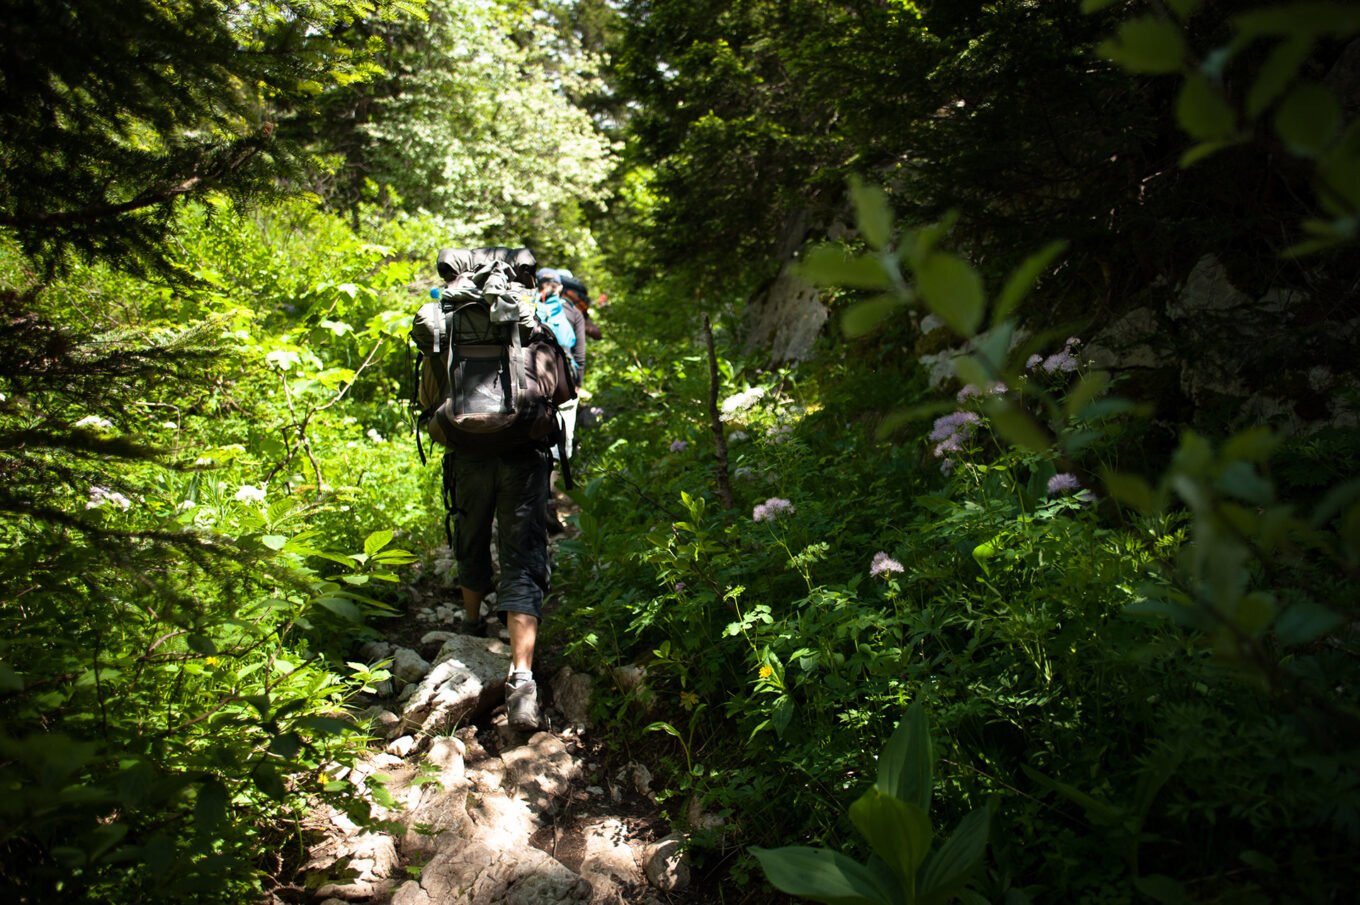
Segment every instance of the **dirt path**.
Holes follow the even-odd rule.
[[[590,691],[599,678],[577,674],[560,663],[560,649],[548,644],[538,651],[535,670],[547,725],[543,731],[525,735],[507,727],[500,688],[508,662],[508,639],[463,637],[449,631],[461,618],[452,589],[428,579],[410,587],[411,600],[406,617],[390,621],[387,639],[365,645],[359,654],[366,662],[392,658],[394,678],[361,704],[377,738],[364,762],[335,776],[363,787],[383,827],[364,831],[340,811],[320,804],[308,819],[309,857],[297,881],[311,903],[380,905],[511,905],[679,903],[706,899],[691,887],[681,834],[671,834],[654,800],[650,774],[588,725]],[[549,620],[558,602],[550,601],[544,617]]]

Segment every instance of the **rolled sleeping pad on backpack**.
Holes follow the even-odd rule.
[[[537,286],[534,274],[538,265],[532,251],[525,247],[514,248],[502,246],[493,246],[472,249],[452,248],[441,249],[437,255],[436,265],[440,278],[450,283],[461,274],[474,271],[486,264],[499,261],[508,265],[514,273],[514,281],[526,287]]]

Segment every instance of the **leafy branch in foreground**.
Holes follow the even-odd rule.
[[[874,851],[866,865],[832,850],[799,846],[753,850],[770,881],[782,891],[810,899],[840,905],[940,905],[958,898],[975,899],[965,888],[980,865],[988,839],[990,811],[981,807],[965,817],[941,846],[931,851],[934,831],[928,814],[933,784],[933,752],[926,715],[919,701],[909,708],[879,758],[877,780],[850,808],[849,817]]]

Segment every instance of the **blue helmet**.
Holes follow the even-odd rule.
[[[536,279],[539,284],[549,280],[560,282],[560,274],[556,269],[550,268],[541,268],[536,273]]]

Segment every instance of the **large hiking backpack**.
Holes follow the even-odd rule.
[[[576,396],[567,358],[554,334],[535,317],[534,256],[525,248],[490,247],[474,249],[445,249],[438,252],[437,269],[446,286],[431,291],[432,300],[421,307],[413,319],[411,336],[418,349],[415,399],[417,440],[423,462],[426,457],[418,435],[425,430],[433,441],[459,453],[496,454],[531,445],[547,448],[560,441],[562,432],[557,407]]]

